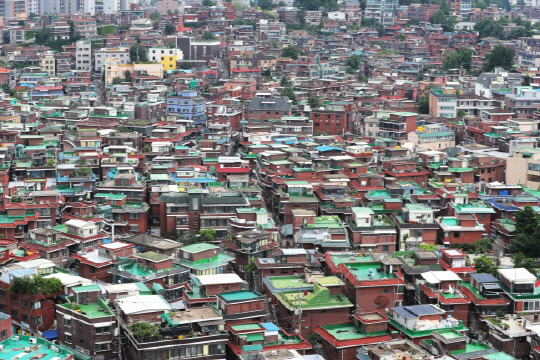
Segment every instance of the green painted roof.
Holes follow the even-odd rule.
[[[97,285],[91,284],[93,285],[79,286],[73,287],[72,289],[75,293],[93,291],[100,291],[100,287]]]
[[[248,324],[243,324],[231,325],[231,328],[235,331],[242,331],[259,330],[263,329],[263,327],[257,323],[246,323]]]
[[[141,253],[137,254],[136,256],[140,258],[145,259],[156,262],[165,260],[169,259],[169,256],[155,252],[151,251],[147,251],[149,252]]]
[[[377,332],[369,333],[364,332],[360,327],[355,326],[355,324],[351,322],[352,323],[346,323],[326,325],[321,327],[325,330],[333,337],[337,340],[343,341],[344,340],[349,340],[362,339],[368,337],[377,336],[381,336],[389,334],[387,331],[381,331]]]
[[[102,193],[97,193],[93,196],[96,197],[104,197],[113,200],[121,200],[126,198],[128,196],[124,194],[120,194]]]
[[[233,301],[246,300],[255,299],[260,297],[262,296],[253,291],[249,290],[244,290],[242,291],[236,291],[224,293],[220,293],[219,295],[228,301]]]
[[[303,309],[324,309],[338,307],[352,307],[354,306],[343,294],[331,295],[329,289],[316,283],[315,282],[313,290],[304,295],[305,292],[283,292],[278,294],[277,298],[284,306],[290,310],[296,309],[300,307]]]
[[[215,245],[207,243],[200,243],[196,244],[193,244],[181,247],[180,250],[185,251],[191,253],[196,253],[212,249],[218,249],[219,247]]]

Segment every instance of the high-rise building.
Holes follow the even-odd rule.
[[[364,13],[364,17],[368,18],[372,18],[384,25],[393,25],[396,14],[396,9],[399,4],[399,0],[367,0],[366,7]]]
[[[0,15],[4,20],[6,22],[12,20],[25,20],[27,15],[26,4],[26,0],[0,0]]]
[[[92,60],[91,51],[91,40],[80,40],[76,42],[76,69],[81,70],[91,70],[92,66],[91,58]]]

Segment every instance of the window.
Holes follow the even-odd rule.
[[[282,269],[281,270],[281,274],[288,274],[288,269],[284,268]]]
[[[11,301],[16,302],[18,301],[18,294],[14,293],[12,293],[11,296]]]
[[[139,213],[130,213],[129,215],[129,219],[139,219]]]
[[[43,324],[42,323],[42,317],[40,316],[36,316],[38,317],[32,317],[32,324],[37,325]]]
[[[7,330],[2,330],[2,332],[0,334],[0,339],[5,339],[7,336]]]
[[[384,293],[391,293],[392,291],[392,289],[384,289]]]
[[[21,299],[21,303],[22,307],[27,308],[28,306],[28,300],[24,299]]]
[[[106,334],[111,333],[111,327],[109,326],[105,326],[103,327],[96,327],[95,329],[95,333],[98,334]]]
[[[72,325],[72,319],[70,318],[64,318],[64,326],[67,327],[71,327]]]
[[[99,344],[95,344],[95,351],[106,351],[110,349],[110,343],[103,343]]]
[[[0,298],[6,298],[7,294],[6,290],[2,289],[0,289]]]
[[[18,314],[17,310],[13,309],[12,308],[11,313],[12,317],[17,318],[18,318]]]
[[[459,231],[455,231],[454,234],[454,238],[459,238],[460,236],[460,232]]]
[[[72,337],[71,334],[65,333],[64,335],[64,339],[66,343],[70,343],[71,345],[72,341]]]
[[[41,301],[37,301],[33,303],[32,306],[32,307],[34,310],[41,309]]]

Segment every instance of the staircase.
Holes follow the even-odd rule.
[[[260,285],[260,276],[258,271],[254,271],[252,274],[253,282],[252,286],[254,290],[255,291],[259,293],[261,292]]]

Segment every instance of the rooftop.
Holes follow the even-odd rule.
[[[66,350],[60,349],[48,341],[41,338],[21,335],[14,335],[0,343],[4,349],[0,353],[0,359],[10,360],[14,359],[25,360],[35,359],[48,360],[54,360],[52,359],[61,360],[66,359],[72,355],[72,353]],[[34,338],[33,342],[29,341]]]

